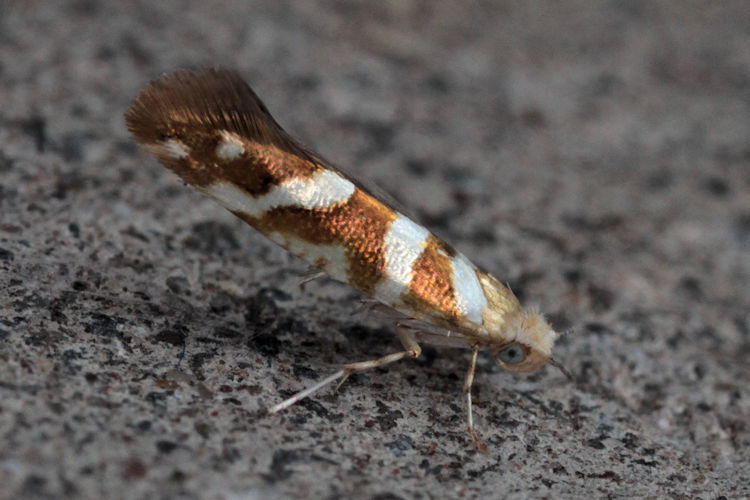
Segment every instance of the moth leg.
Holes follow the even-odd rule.
[[[421,353],[421,348],[416,339],[413,329],[397,325],[397,333],[405,350],[372,360],[348,364],[342,369],[327,377],[321,381],[301,391],[289,398],[275,405],[269,409],[269,413],[276,413],[311,395],[315,392],[329,384],[341,379],[337,388],[352,374],[369,369],[387,365],[393,362],[406,358],[417,358]]]
[[[327,385],[346,375],[346,370],[342,369],[333,374],[321,381],[297,393],[291,397],[271,407],[268,411],[270,413],[276,413],[287,408],[300,400],[305,398]]]
[[[405,350],[372,360],[348,364],[344,366],[345,373],[342,379],[336,387],[340,387],[349,376],[362,371],[387,365],[405,358],[417,358],[421,353],[421,349],[416,338],[415,331],[413,328],[407,325],[398,323],[396,326],[397,333],[404,349]]]
[[[485,445],[480,442],[479,437],[474,428],[473,423],[473,416],[472,403],[471,388],[473,383],[479,350],[479,346],[475,345],[472,349],[472,357],[470,367],[467,373],[464,388],[466,394],[467,400],[468,431],[472,438],[474,445],[485,454],[489,456],[489,451]]]
[[[315,280],[326,277],[327,273],[311,265],[301,278],[301,279],[298,285],[300,288],[304,288],[304,285]]]
[[[379,300],[365,298],[361,300],[357,307],[352,311],[351,316],[354,316],[359,314],[366,313],[369,315],[378,315],[387,318],[399,317],[401,315],[383,304]]]

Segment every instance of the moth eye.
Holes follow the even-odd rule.
[[[504,363],[512,365],[518,364],[524,361],[525,357],[525,352],[523,348],[518,344],[512,344],[499,352],[498,356],[500,360]]]

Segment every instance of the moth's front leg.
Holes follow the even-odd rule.
[[[351,375],[369,369],[385,366],[396,361],[406,358],[417,358],[421,353],[421,348],[418,343],[413,328],[402,326],[397,325],[397,333],[405,350],[371,360],[347,364],[340,370],[321,381],[301,391],[269,409],[269,413],[276,413],[292,405],[298,401],[313,394],[320,389],[338,380],[337,389]]]
[[[486,455],[489,455],[489,450],[479,439],[479,437],[474,428],[473,423],[472,398],[471,393],[471,388],[473,383],[478,355],[480,347],[477,343],[472,349],[472,357],[470,367],[467,373],[464,388],[467,400],[467,408],[468,430],[476,447]]]

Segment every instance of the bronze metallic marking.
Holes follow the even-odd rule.
[[[351,286],[370,295],[376,284],[383,276],[385,265],[384,237],[396,215],[394,211],[372,196],[357,187],[355,192],[347,201],[329,208],[317,209],[306,209],[299,207],[279,207],[271,210],[261,217],[252,217],[240,212],[234,213],[260,231],[267,234],[274,232],[295,237],[316,245],[338,245],[345,248],[348,261],[348,281]]]
[[[453,284],[453,266],[451,260],[452,249],[446,248],[445,244],[434,235],[430,235],[427,240],[425,248],[422,254],[413,266],[414,275],[408,287],[408,291],[404,297],[404,301],[414,309],[418,311],[424,309],[437,312],[448,320],[461,324],[462,312],[458,309],[455,299],[455,292]]]

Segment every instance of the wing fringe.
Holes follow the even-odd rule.
[[[192,133],[199,131],[210,134],[218,130],[227,130],[262,144],[272,144],[281,149],[308,159],[314,159],[315,155],[308,151],[291,138],[274,119],[262,101],[234,70],[208,68],[195,71],[183,70],[165,75],[153,81],[137,95],[125,116],[128,130],[143,144],[156,144],[186,132]]]

